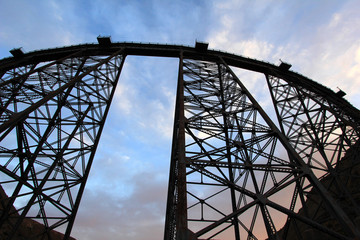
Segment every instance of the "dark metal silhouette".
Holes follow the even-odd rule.
[[[179,57],[178,83],[164,239],[287,239],[306,238],[308,234],[319,234],[340,239],[352,239],[360,236],[358,223],[360,214],[358,193],[352,188],[358,179],[351,170],[359,168],[358,149],[360,113],[339,95],[315,82],[289,70],[291,65],[283,62],[278,66],[251,59],[207,49],[207,43],[198,43],[196,48],[167,45],[124,43],[113,43],[107,38],[99,37],[99,43],[39,51],[15,56],[0,61],[0,142],[0,184],[8,195],[1,200],[0,230],[9,227],[8,239],[14,239],[24,220],[28,218],[34,219],[45,225],[43,236],[60,226],[66,226],[65,239],[69,237],[102,130],[126,55]],[[274,115],[270,115],[257,101],[234,72],[232,66],[262,73],[270,94]]]

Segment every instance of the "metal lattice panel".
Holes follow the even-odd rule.
[[[0,135],[1,141],[1,171],[6,174],[1,174],[1,185],[10,195],[3,207],[0,224],[10,224],[13,230],[9,231],[9,236],[15,235],[15,231],[22,222],[23,218],[35,219],[42,223],[47,231],[73,221],[89,171],[104,122],[120,72],[123,60],[121,55],[114,54],[110,56],[100,57],[95,56],[83,57],[70,56],[62,61],[52,61],[9,71],[4,74],[1,80],[1,125],[6,127]]]
[[[357,231],[340,206],[336,204],[330,191],[339,191],[347,197],[349,202],[357,209],[357,204],[340,179],[341,173],[335,170],[336,165],[340,161],[347,149],[358,141],[358,134],[353,124],[346,124],[338,114],[333,114],[326,100],[303,88],[289,87],[284,80],[281,84],[276,77],[268,77],[280,121],[280,130],[251,95],[225,62],[184,61],[184,78],[185,140],[185,161],[187,165],[187,197],[189,229],[199,238],[240,239],[240,235],[249,239],[281,239],[287,237],[290,226],[300,232],[302,227],[296,227],[296,223],[305,224],[307,229],[313,229],[340,238],[346,237],[323,225],[319,218],[319,208],[329,209],[331,213],[328,217],[350,235]],[[310,193],[322,196],[316,211],[301,216],[296,213],[300,210],[309,211]],[[333,177],[332,182],[324,187],[321,181],[329,175]],[[303,95],[299,94],[301,88]]]

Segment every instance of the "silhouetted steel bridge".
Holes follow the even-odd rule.
[[[359,192],[357,185],[360,172],[358,150],[360,112],[343,99],[343,91],[335,92],[303,76],[289,70],[292,65],[282,62],[278,67],[269,63],[209,49],[206,43],[197,42],[195,47],[134,43],[112,43],[109,37],[98,37],[98,44],[88,44],[23,53],[21,49],[11,49],[13,57],[0,60],[0,172],[0,183],[5,192],[1,198],[0,233],[9,239],[17,239],[27,219],[36,220],[45,226],[27,239],[50,239],[52,230],[65,225],[64,240],[69,238],[93,161],[104,124],[126,56],[132,55],[179,58],[178,79],[164,239],[307,239],[311,236],[325,236],[330,239],[351,239],[360,238],[359,225]],[[262,74],[273,109],[273,114],[263,108],[235,73],[235,69],[243,69]]]

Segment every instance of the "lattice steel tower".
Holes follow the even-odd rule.
[[[179,59],[178,82],[164,239],[321,239],[360,239],[359,225],[360,221],[359,159],[360,112],[343,99],[342,92],[336,93],[305,77],[290,71],[290,65],[282,62],[279,66],[222,52],[208,50],[206,44],[198,42],[194,48],[181,46],[125,43],[111,43],[110,39],[99,37],[99,44],[90,44],[46,50],[24,54],[20,49],[11,50],[14,57],[0,60],[0,181],[1,185],[0,208],[0,236],[5,239],[18,239],[25,234],[28,239],[57,239],[53,230],[61,227],[65,229],[64,240],[69,238],[84,189],[109,108],[126,56],[133,55],[175,57]],[[263,74],[264,83],[269,91],[268,103],[272,103],[273,113],[266,112],[234,72],[236,68],[244,69]],[[26,228],[33,220],[40,222],[35,230]]]

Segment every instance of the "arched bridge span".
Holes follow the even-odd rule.
[[[105,121],[126,56],[131,55],[173,57],[179,59],[178,80],[164,239],[297,239],[303,239],[311,236],[341,239],[359,239],[359,196],[357,188],[359,169],[358,148],[360,113],[337,93],[303,76],[289,70],[290,65],[283,63],[277,66],[264,62],[214,50],[208,50],[205,43],[197,43],[195,48],[182,46],[134,43],[112,43],[106,38],[99,38],[99,44],[89,44],[37,51],[25,54],[17,48],[12,51],[13,57],[0,60],[0,182],[3,189],[1,199],[0,235],[8,239],[17,239],[26,233],[31,239],[51,239],[56,237],[53,230],[61,226],[66,226],[64,238],[68,240],[72,228]],[[261,106],[234,71],[234,67],[262,73],[274,111],[273,117]],[[44,224],[31,231],[23,232],[29,218]]]

